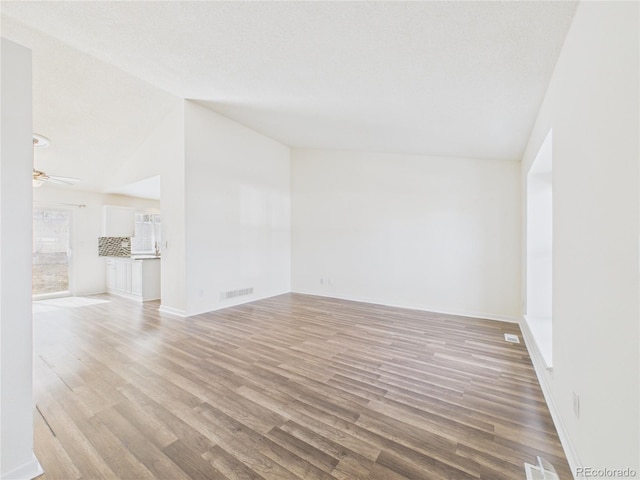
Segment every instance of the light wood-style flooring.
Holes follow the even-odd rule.
[[[524,344],[505,343],[504,333],[521,334],[518,325],[296,294],[289,294],[186,319],[159,313],[156,301],[142,304],[108,295],[86,297],[86,302],[104,302],[63,308],[37,308],[35,315],[35,453],[46,471],[41,480],[106,479],[310,479],[459,480],[468,479],[509,480],[525,479],[524,462],[534,463],[538,454],[550,461],[564,480],[572,477]]]

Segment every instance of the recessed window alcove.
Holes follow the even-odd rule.
[[[552,368],[552,254],[553,232],[552,171],[552,132],[549,131],[527,175],[527,237],[526,322],[533,335],[537,347],[542,356],[547,367]]]

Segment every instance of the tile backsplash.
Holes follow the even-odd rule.
[[[98,252],[99,256],[122,257],[131,257],[131,241],[130,237],[98,237]]]

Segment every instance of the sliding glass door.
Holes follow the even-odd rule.
[[[70,286],[71,232],[71,211],[64,209],[38,206],[34,206],[33,217],[33,283],[32,292],[35,297],[49,297],[69,295],[71,290]]]

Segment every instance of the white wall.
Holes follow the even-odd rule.
[[[639,14],[637,2],[580,2],[553,75],[522,163],[522,183],[526,186],[527,173],[547,131],[553,130],[553,371],[545,370],[534,351],[536,367],[571,463],[575,467],[635,468],[640,475],[639,318],[640,289],[638,240],[640,211],[639,184]],[[573,414],[573,391],[580,396],[580,418]]]
[[[201,105],[188,101],[185,104],[185,140],[186,294],[187,314],[192,315],[290,291],[290,157],[289,148],[252,130],[211,111]],[[220,292],[250,287],[254,289],[254,294],[221,301]]]
[[[520,313],[520,189],[518,184],[519,166],[517,162],[298,149],[292,150],[292,282],[294,291],[444,312],[502,319],[517,319]]]
[[[105,267],[105,257],[99,257],[97,247],[98,237],[102,236],[102,205],[109,205],[127,206],[141,210],[154,209],[159,212],[160,203],[157,201],[123,196],[80,191],[69,188],[57,188],[44,185],[34,189],[33,198],[35,205],[50,206],[54,208],[65,208],[72,212],[71,242],[72,246],[72,257],[71,261],[72,277],[72,295],[86,295],[105,292],[106,288]],[[73,205],[86,205],[83,208]]]
[[[31,173],[33,153],[32,142],[32,80],[31,53],[28,49],[2,38],[0,55],[1,63],[0,201],[0,442],[0,479],[17,479],[32,478],[42,472],[33,452],[32,326],[31,315],[31,270],[32,200]]]
[[[528,265],[527,276],[527,315],[533,318],[551,318],[552,310],[552,257],[552,192],[550,175],[546,176],[533,174],[529,176],[527,196],[527,214],[528,218],[527,229],[528,233],[527,238]]]

